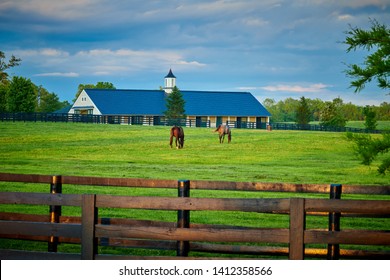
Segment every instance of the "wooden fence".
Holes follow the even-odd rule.
[[[0,121],[5,122],[5,121],[12,122],[18,121],[29,122],[62,122],[83,123],[106,124],[146,125],[151,126],[161,125],[164,126],[169,126],[174,124],[189,127],[212,127],[210,120],[190,119],[179,119],[168,121],[164,117],[154,116],[132,115],[89,115],[58,113],[0,113]],[[381,130],[372,130],[360,128],[346,127],[339,127],[319,125],[307,124],[306,125],[293,123],[271,123],[269,124],[261,122],[227,121],[226,124],[233,128],[252,129],[283,130],[305,130],[316,131],[339,132],[368,133],[379,134],[385,132]]]
[[[160,116],[136,115],[102,115],[80,114],[54,113],[0,113],[0,121],[17,122],[15,121],[32,122],[53,122],[80,123],[103,124],[118,124],[131,125],[164,126],[179,125],[189,127],[210,127],[210,121],[206,121],[191,119],[180,119],[168,120],[164,117]]]
[[[194,257],[193,252],[211,252],[221,254],[240,254],[245,256],[252,255],[260,257],[267,255],[286,256],[290,259],[301,259],[315,257],[339,258],[389,259],[390,231],[364,229],[344,230],[334,225],[334,216],[344,216],[348,215],[390,218],[390,200],[351,200],[337,199],[338,195],[332,194],[336,199],[283,198],[253,198],[249,199],[227,198],[189,198],[190,189],[218,189],[262,191],[280,191],[284,189],[290,192],[294,189],[298,192],[328,192],[333,189],[341,190],[341,186],[246,183],[160,180],[63,176],[30,175],[8,174],[0,173],[0,181],[50,184],[50,193],[8,192],[0,192],[0,204],[48,205],[50,210],[49,215],[38,215],[19,213],[0,212],[0,238],[17,239],[48,242],[48,252],[24,251],[1,248],[0,259],[132,259],[183,258]],[[280,214],[289,214],[289,225],[285,228],[260,228],[225,225],[195,224],[190,222],[190,214],[194,211],[229,211]],[[62,189],[65,184],[79,185],[158,188],[178,188],[178,197],[117,196],[98,194],[62,194]],[[166,222],[150,220],[135,220],[124,218],[101,217],[98,211],[102,209],[140,209],[177,211],[177,222]],[[114,247],[152,248],[176,251],[176,257],[162,256],[107,255],[99,253],[100,248],[109,246]],[[314,214],[329,215],[329,229],[306,229],[306,216]],[[344,193],[365,193],[389,195],[390,186],[376,187],[342,186]],[[385,249],[380,251],[340,250],[337,244],[383,245]],[[62,206],[72,206],[81,208],[81,215],[77,217],[65,217],[60,214]],[[81,244],[78,253],[70,253],[58,252],[58,244],[64,243]],[[328,249],[305,248],[312,244],[328,244]]]
[[[271,128],[275,130],[300,130],[317,131],[338,132],[345,132],[362,133],[382,134],[385,131],[374,129],[359,128],[349,127],[341,127],[324,125],[316,124],[308,124],[286,123],[271,123]]]

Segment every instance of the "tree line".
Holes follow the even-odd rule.
[[[345,103],[340,97],[336,98],[331,101],[323,101],[319,99],[311,99],[302,97],[299,99],[288,98],[277,102],[273,99],[268,98],[264,100],[263,104],[271,114],[272,122],[295,122],[301,124],[306,124],[310,122],[319,122],[325,124],[337,126],[344,126],[347,121],[365,121],[368,115],[374,115],[376,120],[390,120],[390,103],[386,102],[382,102],[380,105],[366,106],[361,106],[350,103]]]
[[[29,79],[23,77],[15,76],[11,79],[6,71],[11,68],[20,65],[21,59],[14,56],[13,55],[7,60],[4,52],[0,51],[0,112],[53,112],[70,105],[68,101],[60,101],[58,95],[50,92],[40,85],[36,85]]]

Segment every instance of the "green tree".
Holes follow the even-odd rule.
[[[34,112],[35,108],[36,100],[36,95],[34,89],[34,84],[28,79],[21,77],[14,76],[10,83],[9,88],[7,99],[8,110],[11,112]]]
[[[342,108],[343,114],[346,120],[362,120],[364,119],[363,112],[363,108],[349,102],[349,103],[343,105],[343,110]]]
[[[345,127],[346,123],[346,120],[343,114],[343,102],[341,98],[336,98],[331,102],[325,102],[325,104],[321,114],[320,124],[326,126],[341,127]]]
[[[382,102],[377,110],[377,114],[378,120],[390,120],[390,103],[384,102]]]
[[[306,99],[307,102],[311,111],[312,121],[318,121],[320,120],[321,112],[324,106],[324,101],[323,101],[318,98],[314,99]]]
[[[270,98],[266,98],[263,102],[263,104],[264,106],[271,115],[271,121],[273,122],[277,122],[281,120],[278,120],[282,118],[280,116],[280,112],[278,109],[276,105],[276,101],[275,100]]]
[[[367,83],[376,78],[378,87],[385,90],[390,89],[390,86],[388,78],[390,73],[390,30],[387,26],[380,24],[375,20],[371,20],[372,25],[370,30],[363,30],[359,28],[352,28],[347,33],[347,37],[345,41],[348,46],[347,53],[358,48],[362,48],[373,52],[365,58],[364,64],[365,69],[355,64],[349,66],[349,70],[346,72],[348,76],[354,79],[351,83],[351,87],[355,87],[355,92],[361,91]],[[348,138],[355,143],[354,148],[359,157],[363,158],[363,163],[369,165],[380,154],[386,154],[378,168],[379,173],[384,174],[390,170],[390,157],[388,153],[390,150],[390,133],[382,133],[382,139],[374,139],[369,135],[358,135],[348,134]]]
[[[347,36],[344,43],[348,45],[347,52],[354,51],[359,48],[369,51],[376,50],[366,57],[363,63],[364,67],[362,67],[357,64],[351,64],[346,72],[348,76],[352,78],[351,87],[355,88],[355,92],[359,92],[364,89],[365,85],[376,78],[378,87],[386,90],[390,89],[389,77],[390,69],[390,30],[385,24],[380,24],[375,20],[371,20],[371,29],[365,30],[355,27],[350,27],[350,30],[346,32]]]
[[[182,94],[179,89],[175,86],[172,91],[172,92],[167,95],[166,98],[166,109],[168,110],[164,111],[165,118],[167,118],[169,122],[173,122],[173,124],[177,124],[178,119],[186,118],[185,111],[185,101]]]
[[[101,89],[116,89],[116,88],[112,83],[108,82],[97,82],[96,85],[92,84],[79,84],[78,89],[76,93],[74,100],[73,98],[73,103],[76,101],[81,92],[85,89],[90,89],[94,88]]]
[[[299,124],[305,125],[309,124],[311,117],[311,113],[307,100],[302,96],[299,102],[296,113],[296,123]]]
[[[41,86],[38,86],[40,87],[34,85],[35,90],[37,98],[36,110],[34,111],[45,113],[49,112],[53,112],[70,105],[68,101],[61,102],[59,99],[58,95],[54,93],[49,93],[46,89]]]
[[[377,126],[376,114],[374,110],[368,106],[366,106],[365,108],[364,106],[363,113],[365,117],[365,121],[364,124],[366,128],[367,129],[371,130],[375,130]]]
[[[0,112],[6,112],[7,110],[7,99],[8,85],[6,85],[2,83],[0,83]]]
[[[8,81],[8,73],[6,73],[6,70],[13,67],[20,65],[21,60],[20,58],[16,58],[13,54],[11,57],[8,61],[8,63],[6,60],[5,53],[1,51],[0,52],[0,82],[3,83],[7,83]]]
[[[359,134],[347,133],[347,139],[354,142],[353,148],[357,156],[361,158],[363,164],[370,165],[377,157],[379,155],[388,153],[390,150],[390,133],[382,133],[382,139],[374,139],[368,134]],[[390,157],[388,156],[382,160],[382,163],[378,167],[378,173],[385,175],[390,169]]]
[[[282,110],[284,114],[284,121],[287,122],[294,122],[296,118],[296,114],[299,103],[299,101],[295,99],[291,98],[286,98],[288,99],[285,99],[282,106]]]

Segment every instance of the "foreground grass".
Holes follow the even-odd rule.
[[[237,129],[233,130],[233,139],[231,144],[219,144],[217,136],[212,129],[202,128],[185,128],[185,147],[181,150],[171,149],[168,144],[169,140],[169,127],[158,127],[57,123],[13,123],[5,122],[0,124],[0,172],[43,174],[147,178],[170,179],[244,181],[311,183],[327,184],[332,183],[370,185],[387,185],[390,178],[378,175],[375,165],[369,167],[361,165],[359,161],[354,155],[350,144],[346,139],[344,133],[293,131],[272,131]]]

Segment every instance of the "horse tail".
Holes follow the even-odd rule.
[[[170,143],[169,143],[171,148],[172,148],[173,136],[173,131],[171,128],[170,135]]]

